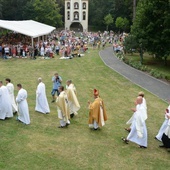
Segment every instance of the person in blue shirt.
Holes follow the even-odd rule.
[[[52,102],[55,102],[55,95],[57,91],[57,96],[59,96],[59,94],[60,94],[58,89],[61,85],[62,81],[62,78],[57,74],[59,73],[55,73],[53,77],[52,76],[53,88],[51,94],[53,99]]]

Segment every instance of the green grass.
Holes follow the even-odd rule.
[[[21,83],[28,93],[28,100],[31,120],[31,124],[26,126],[18,122],[14,118],[0,122],[0,169],[7,170],[65,170],[116,170],[123,169],[132,170],[136,169],[141,170],[163,170],[170,166],[169,154],[166,150],[158,148],[159,142],[154,139],[164,119],[164,111],[167,106],[167,104],[155,96],[135,85],[104,65],[99,56],[97,50],[91,50],[83,57],[79,58],[75,58],[71,60],[60,60],[56,57],[50,60],[45,60],[39,59],[35,60],[25,59],[18,59],[0,60],[0,80],[4,80],[7,77],[11,79],[16,88],[16,83]],[[67,79],[72,79],[77,88],[78,97],[81,107],[77,116],[71,121],[71,125],[66,129],[58,129],[59,121],[57,115],[56,105],[52,103],[50,94],[52,86],[51,78],[55,72],[59,73],[63,79],[63,86]],[[121,136],[128,136],[124,129],[126,121],[131,117],[132,113],[130,108],[134,107],[134,101],[139,91],[144,90],[148,107],[148,118],[147,122],[148,134],[148,148],[143,150],[138,148],[135,144],[131,143],[127,145],[121,141]],[[94,101],[90,92],[92,88],[98,88],[105,103],[108,116],[108,120],[103,128],[99,131],[91,131],[88,127],[88,113],[87,100]],[[34,111],[35,105],[35,92],[37,85],[37,79],[40,75],[46,85],[46,91],[51,111],[50,115],[43,115]]]

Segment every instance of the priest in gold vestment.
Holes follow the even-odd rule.
[[[94,97],[94,101],[93,103],[89,102],[88,101],[89,107],[89,127],[95,130],[96,130],[100,127],[104,126],[105,124],[106,119],[107,121],[107,116],[105,108],[103,101],[99,96],[99,91],[95,89],[94,89],[93,93]]]
[[[73,116],[78,114],[77,112],[80,108],[80,106],[79,102],[77,98],[76,92],[76,88],[74,84],[73,85],[72,80],[67,80],[66,84],[67,82],[66,90],[67,88],[66,92],[68,97],[68,101],[70,109],[70,117],[72,118]]]
[[[60,93],[56,100],[57,107],[58,113],[58,117],[60,120],[60,126],[57,128],[62,128],[67,127],[70,123],[69,118],[70,120],[70,111],[68,101],[67,95],[65,91],[64,92],[64,88],[65,87],[61,86],[60,85],[59,90]]]

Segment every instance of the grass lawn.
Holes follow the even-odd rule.
[[[18,59],[0,60],[0,79],[5,82],[5,78],[11,78],[14,85],[21,83],[28,93],[28,101],[31,121],[31,125],[25,125],[15,120],[15,117],[4,121],[0,121],[0,169],[7,170],[98,170],[117,170],[121,169],[132,170],[166,170],[170,165],[170,154],[164,149],[158,147],[159,143],[154,138],[164,120],[164,111],[167,106],[167,104],[155,96],[135,85],[104,65],[99,56],[97,50],[90,50],[86,56],[69,60],[59,60],[57,56],[53,59],[48,60],[36,59],[38,60],[23,59]],[[78,97],[81,107],[78,115],[71,120],[71,125],[66,129],[58,129],[59,122],[55,103],[51,103],[52,98],[50,93],[52,86],[51,78],[56,71],[63,78],[63,86],[67,79],[72,79],[77,88]],[[124,144],[121,140],[122,136],[127,136],[127,132],[123,128],[128,126],[125,124],[132,114],[130,108],[134,107],[134,101],[139,91],[145,91],[145,97],[147,101],[148,109],[148,118],[147,122],[148,134],[148,149],[139,149],[135,143]],[[88,127],[88,115],[87,100],[94,101],[90,90],[94,88],[99,89],[100,95],[103,99],[105,103],[108,116],[108,120],[103,128],[98,131],[91,131]],[[46,85],[46,91],[51,111],[47,116],[34,111],[35,105],[35,93],[37,85],[37,79],[40,75]]]

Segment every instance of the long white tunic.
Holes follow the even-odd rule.
[[[26,124],[30,124],[30,119],[28,107],[27,98],[27,91],[25,89],[21,88],[18,93],[17,98],[16,96],[16,101],[18,105],[18,120],[19,120],[24,123]]]
[[[50,113],[50,110],[46,95],[46,93],[45,84],[42,82],[40,82],[37,87],[36,94],[36,104],[35,111],[36,111],[46,114],[46,113]]]
[[[143,100],[142,104],[145,109],[145,112],[143,112],[142,116],[144,120],[147,120],[148,117],[147,112],[147,106],[145,98],[143,96]]]
[[[169,113],[166,113],[165,115],[165,119],[157,135],[156,134],[156,138],[160,141],[162,141],[162,137],[163,133],[165,133],[166,128],[168,127],[168,123],[169,119],[168,119],[167,115],[170,115],[170,105],[169,105],[167,109],[169,110]]]
[[[131,141],[132,142],[137,143],[138,145],[147,147],[147,130],[146,126],[145,121],[142,116],[142,115],[145,111],[145,109],[142,105],[141,103],[141,105],[137,105],[137,110],[134,114],[134,116],[132,120],[132,122],[128,122],[128,123],[132,123],[131,128],[131,130],[128,136],[127,135],[127,140]]]
[[[143,120],[146,121],[148,117],[147,114],[147,107],[145,98],[143,96],[143,100],[142,104],[141,104],[144,109],[143,110],[142,115],[141,115]],[[135,113],[134,113],[131,118],[130,118],[126,124],[131,124],[133,121]],[[131,129],[132,124],[130,127]]]
[[[13,113],[14,113],[18,111],[17,106],[15,102],[14,93],[14,85],[12,83],[8,83],[6,86],[8,90],[10,97],[11,100]]]
[[[167,128],[165,130],[165,134],[170,140],[170,118],[168,121]]]
[[[1,86],[0,89],[0,119],[4,119],[3,120],[7,117],[10,118],[8,117],[13,117],[12,106],[11,99],[10,101],[10,96],[8,90],[6,86]]]

